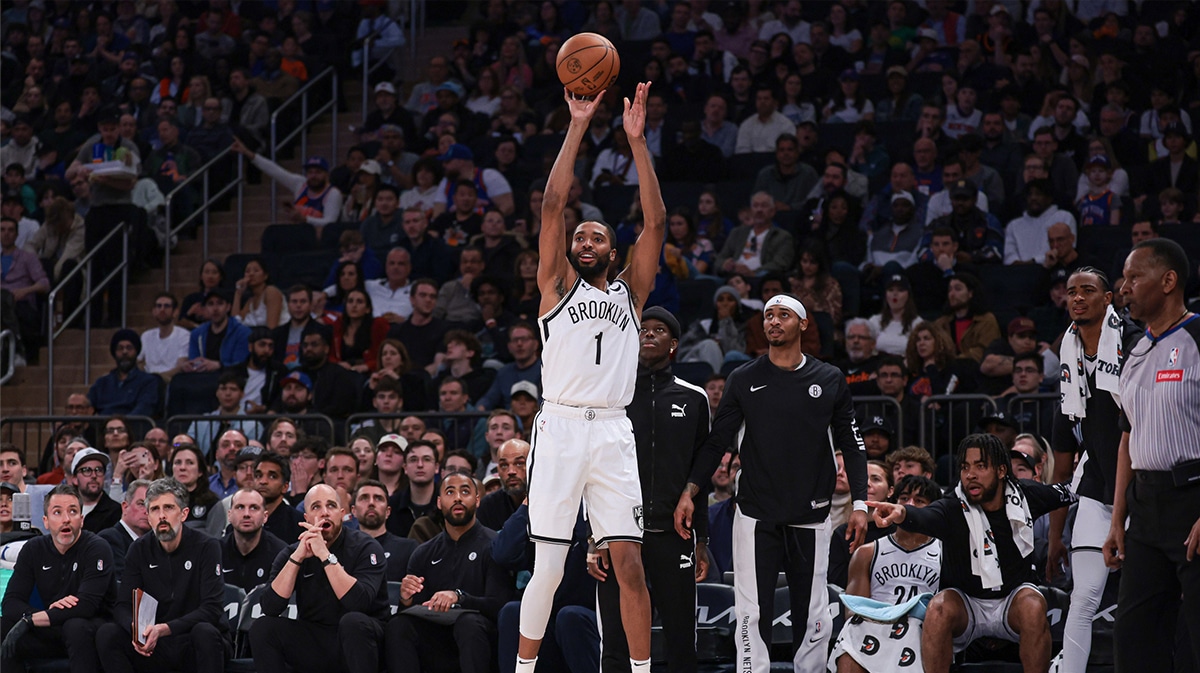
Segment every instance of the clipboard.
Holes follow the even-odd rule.
[[[144,635],[146,628],[155,624],[158,602],[154,597],[139,588],[134,588],[133,593],[133,618],[132,629],[135,642],[145,646],[146,642]]]

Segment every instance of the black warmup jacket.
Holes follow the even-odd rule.
[[[221,548],[219,540],[185,525],[181,527],[179,547],[168,555],[152,530],[132,543],[129,549],[114,611],[114,621],[125,630],[132,626],[132,591],[139,588],[159,601],[155,622],[168,624],[172,635],[187,634],[199,623],[211,623],[224,633],[230,630],[224,610],[224,582],[221,570]]]
[[[6,618],[18,619],[22,616],[39,610],[69,595],[75,595],[80,601],[73,608],[47,609],[51,626],[61,626],[66,620],[74,618],[89,618],[108,615],[110,606],[116,601],[116,578],[113,570],[111,546],[92,532],[82,531],[80,539],[64,554],[59,554],[50,535],[43,535],[29,540],[21,550],[0,606]],[[40,597],[40,606],[35,608],[32,603],[34,592]]]
[[[337,598],[325,574],[323,559],[307,558],[301,563],[294,587],[299,620],[335,629],[344,613],[359,612],[378,619],[387,619],[390,614],[386,581],[386,560],[383,549],[374,538],[358,530],[343,528],[340,535],[327,548],[337,557],[339,564],[358,581],[341,599]],[[290,596],[280,596],[273,589],[263,593],[261,602],[263,614],[278,616],[287,608]],[[276,557],[270,575],[271,582],[288,562],[289,555],[298,548],[298,542],[284,548]]]
[[[836,482],[835,449],[841,449],[853,500],[867,500],[866,453],[855,420],[851,393],[844,374],[837,368],[807,355],[798,370],[784,371],[773,364],[765,354],[730,373],[710,434],[692,468],[690,482],[705,487],[729,446],[735,446],[742,460],[738,488],[738,506],[747,516],[774,525],[800,525],[822,523],[828,516]]]
[[[636,445],[643,504],[644,530],[673,531],[674,510],[687,483],[692,464],[708,436],[710,421],[707,395],[702,389],[675,377],[669,366],[655,371],[639,366],[633,400],[626,408],[626,413],[632,424]],[[693,524],[699,537],[707,537],[707,492],[703,489],[694,499],[695,507]]]
[[[247,555],[243,556],[237,546],[234,531],[229,531],[222,540],[222,572],[225,583],[239,587],[248,592],[257,586],[270,581],[272,565],[278,555],[287,545],[264,527],[258,545]]]
[[[498,534],[477,522],[456,541],[444,531],[418,547],[409,560],[409,574],[424,578],[424,589],[412,597],[412,605],[419,605],[431,598],[434,593],[445,590],[457,590],[462,592],[459,604],[461,608],[476,610],[495,622],[500,608],[513,597],[514,582],[510,573],[491,559],[492,544]]]

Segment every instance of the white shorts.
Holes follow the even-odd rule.
[[[1071,547],[1072,552],[1087,550],[1101,552],[1110,528],[1113,509],[1111,505],[1106,505],[1099,501],[1085,497],[1079,497],[1075,521],[1072,528]]]
[[[1038,592],[1037,587],[1029,582],[1016,587],[1006,598],[982,599],[971,597],[959,590],[952,588],[947,590],[956,593],[962,599],[967,611],[967,626],[962,634],[954,638],[954,652],[961,652],[974,640],[986,637],[995,638],[1012,642],[1019,642],[1019,636],[1010,626],[1007,617],[1011,602],[1018,593],[1026,588]]]
[[[890,623],[867,620],[857,615],[850,615],[836,640],[828,661],[828,670],[832,673],[837,670],[837,660],[842,656],[848,656],[870,673],[886,673],[906,669],[914,671],[922,671],[921,652],[921,642],[922,620],[909,617]]]
[[[641,542],[643,526],[641,490],[632,425],[623,408],[609,409],[570,407],[546,402],[534,420],[528,471],[530,538],[539,542],[570,544],[581,498],[597,545],[615,541]]]

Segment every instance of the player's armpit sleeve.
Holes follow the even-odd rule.
[[[867,497],[867,459],[863,442],[855,420],[853,402],[849,387],[842,379],[837,387],[838,394],[830,424],[835,449],[842,452],[845,469],[853,501],[865,501]]]

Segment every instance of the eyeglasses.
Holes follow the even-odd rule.
[[[82,476],[102,476],[105,472],[105,468],[101,467],[80,467],[75,470],[75,475]]]

